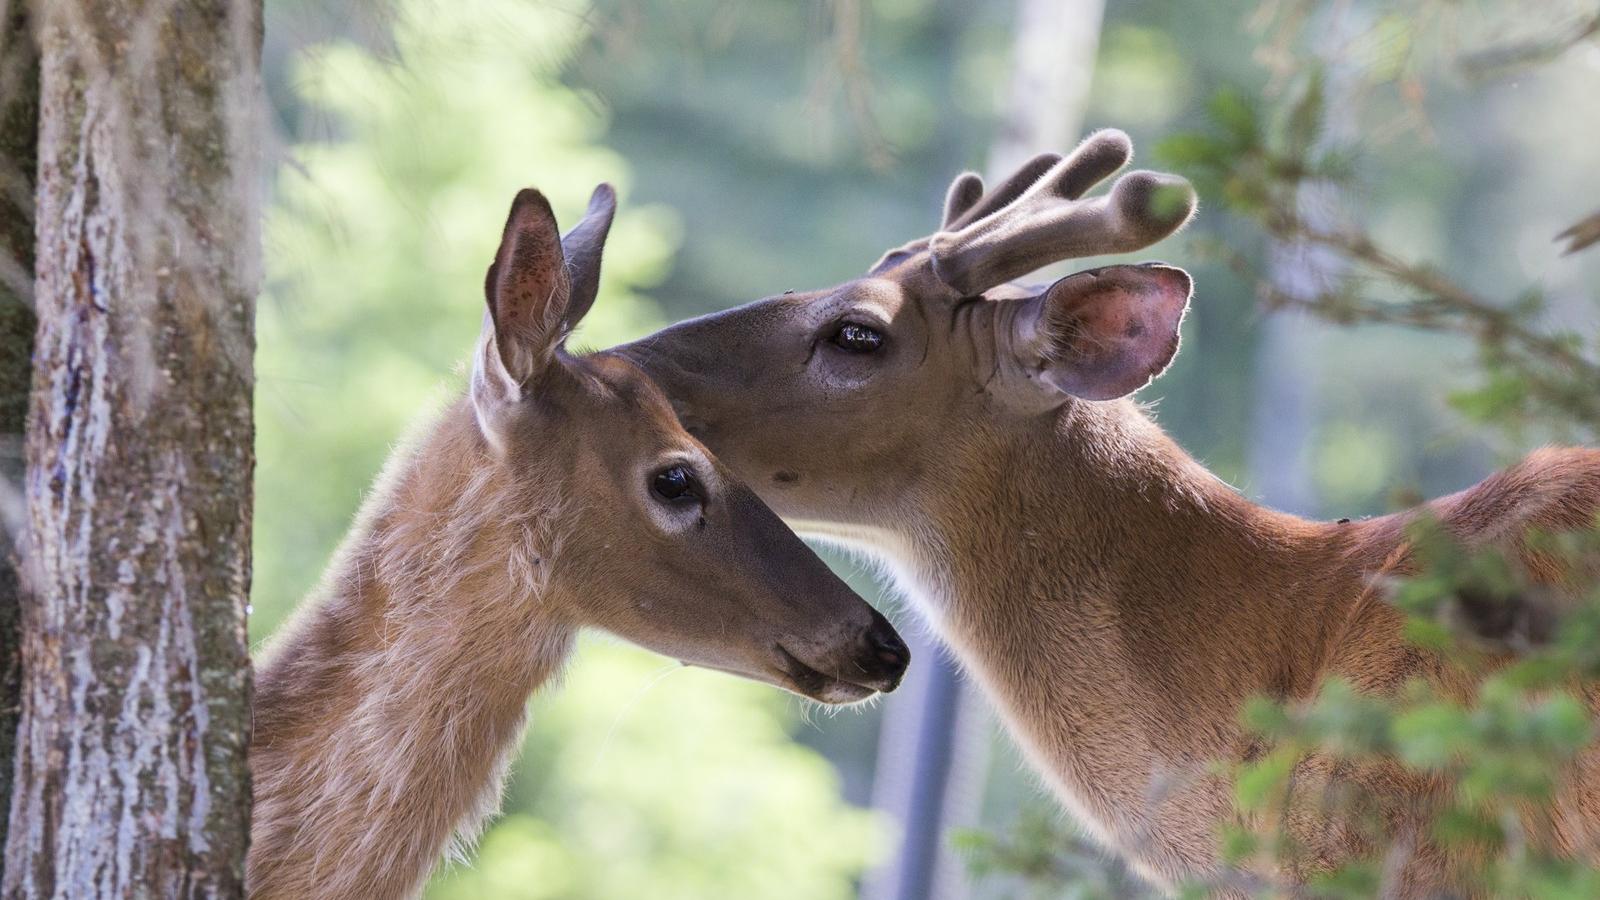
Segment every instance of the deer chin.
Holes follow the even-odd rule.
[[[856,703],[895,689],[900,681],[899,675],[874,685],[862,684],[826,674],[802,661],[781,645],[773,645],[775,662],[757,671],[683,659],[679,660],[680,664],[729,674],[737,677],[769,684],[805,698],[829,705],[846,705]]]
[[[881,690],[892,690],[894,685],[886,684],[881,688],[864,685],[826,674],[800,660],[780,644],[775,647],[779,663],[774,673],[776,685],[794,693],[825,704],[841,705],[859,702],[873,696]]]
[[[826,675],[797,659],[782,648],[777,647],[780,663],[758,673],[699,662],[680,660],[680,664],[724,673],[772,685],[802,697],[829,705],[848,705],[868,699],[885,689],[870,687]]]

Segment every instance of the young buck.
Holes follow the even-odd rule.
[[[862,278],[828,290],[786,294],[683,323],[622,349],[666,389],[687,426],[799,531],[875,557],[925,613],[992,699],[1033,763],[1077,820],[1159,886],[1219,876],[1218,827],[1233,816],[1230,786],[1210,766],[1257,752],[1239,726],[1239,708],[1252,694],[1305,699],[1333,674],[1380,695],[1423,676],[1458,698],[1472,691],[1471,679],[1406,643],[1401,615],[1369,590],[1375,576],[1407,565],[1403,516],[1334,524],[1303,520],[1252,504],[1187,456],[1127,397],[1161,372],[1174,356],[1192,285],[1187,273],[1162,264],[1120,265],[1069,275],[1040,290],[1011,282],[1043,266],[1075,256],[1138,250],[1178,230],[1196,208],[1193,191],[1178,177],[1128,172],[1101,198],[1084,194],[1128,162],[1132,145],[1119,131],[1092,136],[1067,158],[1039,156],[991,192],[971,173],[950,188],[941,231],[888,253]],[[1513,541],[1531,524],[1556,532],[1592,524],[1600,497],[1600,451],[1542,451],[1475,487],[1427,506],[1449,529],[1467,541]],[[1345,773],[1314,757],[1297,768],[1297,784],[1354,778],[1393,804],[1382,812],[1395,840],[1415,847],[1395,880],[1401,894],[1422,895],[1445,883],[1448,863],[1421,830],[1422,812],[1445,786],[1384,768]],[[1584,759],[1545,833],[1568,848],[1600,821],[1595,759]],[[1295,815],[1294,835],[1310,854],[1301,877],[1364,850],[1359,840],[1316,815]]]
[[[561,669],[579,627],[593,626],[685,662],[765,681],[825,703],[852,702],[896,686],[909,659],[905,646],[885,620],[845,586],[743,485],[681,428],[664,396],[635,366],[615,355],[569,356],[562,341],[595,299],[602,246],[615,208],[610,187],[600,187],[585,218],[563,238],[544,196],[527,190],[518,194],[487,282],[488,308],[468,392],[411,445],[396,452],[319,590],[278,637],[260,664],[252,752],[256,804],[248,871],[251,894],[260,898],[393,897],[415,894],[449,842],[468,844],[497,804],[502,779],[523,727],[529,695]]]

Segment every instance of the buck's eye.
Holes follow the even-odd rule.
[[[870,353],[879,349],[885,340],[883,334],[874,328],[856,323],[847,322],[841,325],[830,341],[845,352],[858,353]]]
[[[653,493],[660,499],[669,503],[678,503],[703,500],[699,483],[691,471],[682,465],[669,467],[653,476],[651,487]]]

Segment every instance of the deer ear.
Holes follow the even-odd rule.
[[[571,284],[571,296],[564,319],[567,331],[576,326],[591,307],[598,292],[603,248],[616,211],[616,195],[611,185],[602,183],[594,189],[584,218],[561,238],[561,247],[564,253]]]
[[[547,199],[537,190],[525,189],[516,194],[496,257],[486,276],[487,313],[480,343],[479,374],[484,380],[492,380],[516,395],[548,365],[565,334],[571,293],[556,221]]]
[[[1017,346],[1030,370],[1039,372],[1042,380],[1063,392],[1087,400],[1107,400],[1132,394],[1162,372],[1172,360],[1179,346],[1179,328],[1192,293],[1192,279],[1183,270],[1159,264],[1114,266],[1075,274],[1053,283],[1042,295],[1021,302],[1029,305],[1018,318]]]

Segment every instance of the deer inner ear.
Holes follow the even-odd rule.
[[[1062,392],[1087,400],[1103,400],[1126,396],[1145,386],[1165,369],[1178,351],[1180,326],[1192,291],[1192,281],[1183,270],[1164,266],[1116,266],[1068,276],[1052,285],[1036,302],[1034,330],[1044,380]]]
[[[547,365],[564,335],[562,323],[567,313],[570,289],[558,227],[547,199],[537,190],[522,190],[514,200],[494,263],[490,268],[486,288],[490,327],[506,379],[523,386]]]

